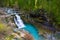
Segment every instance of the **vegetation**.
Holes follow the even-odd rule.
[[[4,39],[7,40],[13,40],[13,36],[11,35],[9,36],[8,36]]]
[[[60,24],[60,15],[59,17],[60,13],[60,4],[59,6],[60,0],[8,0],[10,1],[6,0],[2,0],[1,2],[0,0],[0,6],[10,7],[14,7],[15,6],[16,7],[17,5],[20,9],[29,10],[34,10],[43,8],[44,9],[48,11],[49,14],[50,12],[55,16],[52,16],[56,18],[55,19],[57,22],[57,24]]]
[[[0,7],[6,7],[19,8],[21,10],[27,11],[27,14],[30,10],[31,12],[34,11],[35,12],[35,10],[42,9],[46,10],[48,14],[50,17],[51,18],[53,18],[54,22],[56,25],[60,25],[60,4],[59,6],[60,0],[8,0],[10,1],[6,0],[1,0],[0,3]],[[36,13],[37,14],[38,14],[38,10]]]
[[[45,16],[49,16],[49,19],[52,19],[54,24],[59,25],[55,27],[60,29],[60,4],[59,3],[60,3],[60,0],[2,0],[0,1],[0,7],[11,7],[11,8],[19,8],[20,10],[24,10],[26,12],[27,11],[28,14],[29,14],[29,12],[32,12],[32,14],[38,16],[38,14],[41,14],[41,12],[39,13],[39,11],[38,11],[40,9],[46,10],[48,15]],[[2,32],[3,34],[8,34],[9,35],[9,33],[11,33],[11,30],[10,27],[7,27],[7,25],[1,22],[0,22],[0,35]],[[6,38],[6,40],[11,40],[12,39],[12,36],[7,36],[7,35],[4,35],[4,36],[7,36]],[[39,22],[39,21],[43,21],[43,20],[40,20],[40,17],[36,19],[36,18],[31,18],[34,19],[36,21]],[[34,11],[35,14],[33,14],[33,12],[32,11]],[[32,15],[31,16],[32,16]],[[39,15],[40,16],[40,15]],[[38,20],[38,21],[37,20]]]
[[[0,40],[2,40],[2,38],[3,38],[10,35],[12,32],[11,27],[7,26],[8,25],[2,22],[1,21],[0,19]]]

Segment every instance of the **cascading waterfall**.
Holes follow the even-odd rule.
[[[29,32],[32,36],[33,36],[34,40],[44,40],[44,38],[40,36],[40,37],[39,39],[39,35],[36,29],[37,28],[33,28],[35,27],[29,24],[24,24],[20,16],[16,13],[15,14],[14,12],[15,16],[14,20],[16,25],[17,25],[18,29],[22,29],[22,28]],[[54,37],[54,39],[54,40],[56,39]],[[49,38],[51,39],[50,36]],[[49,40],[49,39],[48,38],[48,40]],[[52,39],[52,40],[53,40],[53,39]]]
[[[12,9],[8,9],[7,12],[9,14],[14,14],[15,15],[14,20],[14,21],[18,28],[18,30],[23,28],[23,29],[27,31],[33,36],[34,40],[42,40],[44,39],[41,39],[41,35],[40,37],[36,28],[33,27],[35,26],[28,24],[24,24],[21,18],[18,14],[18,13],[12,11]],[[22,35],[23,35],[23,34],[22,33]]]
[[[15,12],[17,11],[14,11],[14,10],[10,8],[6,8],[6,10],[5,10],[8,14],[12,14],[13,13],[14,14],[16,18],[14,18],[15,24],[17,25],[18,29],[22,28],[26,27],[25,26],[19,15]]]
[[[14,19],[16,26],[17,24],[18,29],[24,28],[25,26],[23,22],[18,14],[14,15],[17,17],[15,18]]]
[[[32,25],[28,24],[25,24],[25,26],[19,15],[17,14],[16,14],[14,19],[16,26],[17,24],[18,29],[22,29],[22,28],[27,31],[33,36],[34,40],[39,40],[38,31],[37,33],[36,27],[35,29]],[[23,34],[22,33],[22,35],[23,35]]]

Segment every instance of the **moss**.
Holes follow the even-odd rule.
[[[12,40],[14,36],[12,35],[8,36],[7,37],[6,35],[5,40]]]
[[[0,19],[0,35],[2,35],[0,38],[2,38],[3,36],[3,38],[8,35],[10,35],[12,31],[11,28],[12,27],[7,26],[7,24],[2,23]]]
[[[0,32],[3,31],[5,31],[7,27],[5,24],[1,23],[0,24]]]

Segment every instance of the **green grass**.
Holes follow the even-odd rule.
[[[15,0],[8,0],[10,1],[6,0],[2,0],[1,3],[0,7],[2,5],[7,6],[7,4],[9,8],[10,7],[12,6],[13,7],[15,3],[16,3],[16,4],[19,8],[25,10],[23,9],[28,10],[35,10],[39,8],[41,8],[39,9],[43,8],[49,12],[47,13],[51,12],[55,15],[52,17],[55,17],[55,19],[57,22],[57,24],[60,24],[60,0],[19,0],[13,1]]]
[[[6,40],[13,40],[13,37],[15,36],[11,35],[10,36],[6,36],[5,39]]]
[[[2,23],[0,23],[0,32],[3,31],[7,30],[4,28],[7,28],[6,25],[5,25]]]

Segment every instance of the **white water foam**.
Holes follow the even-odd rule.
[[[25,26],[22,20],[18,14],[15,15],[16,19],[15,17],[14,20],[16,24],[19,29],[26,27]]]
[[[17,25],[18,29],[24,28],[25,26],[22,20],[18,14],[12,9],[6,8],[5,12],[6,10],[8,14],[14,14],[16,18],[14,18],[15,24]]]

